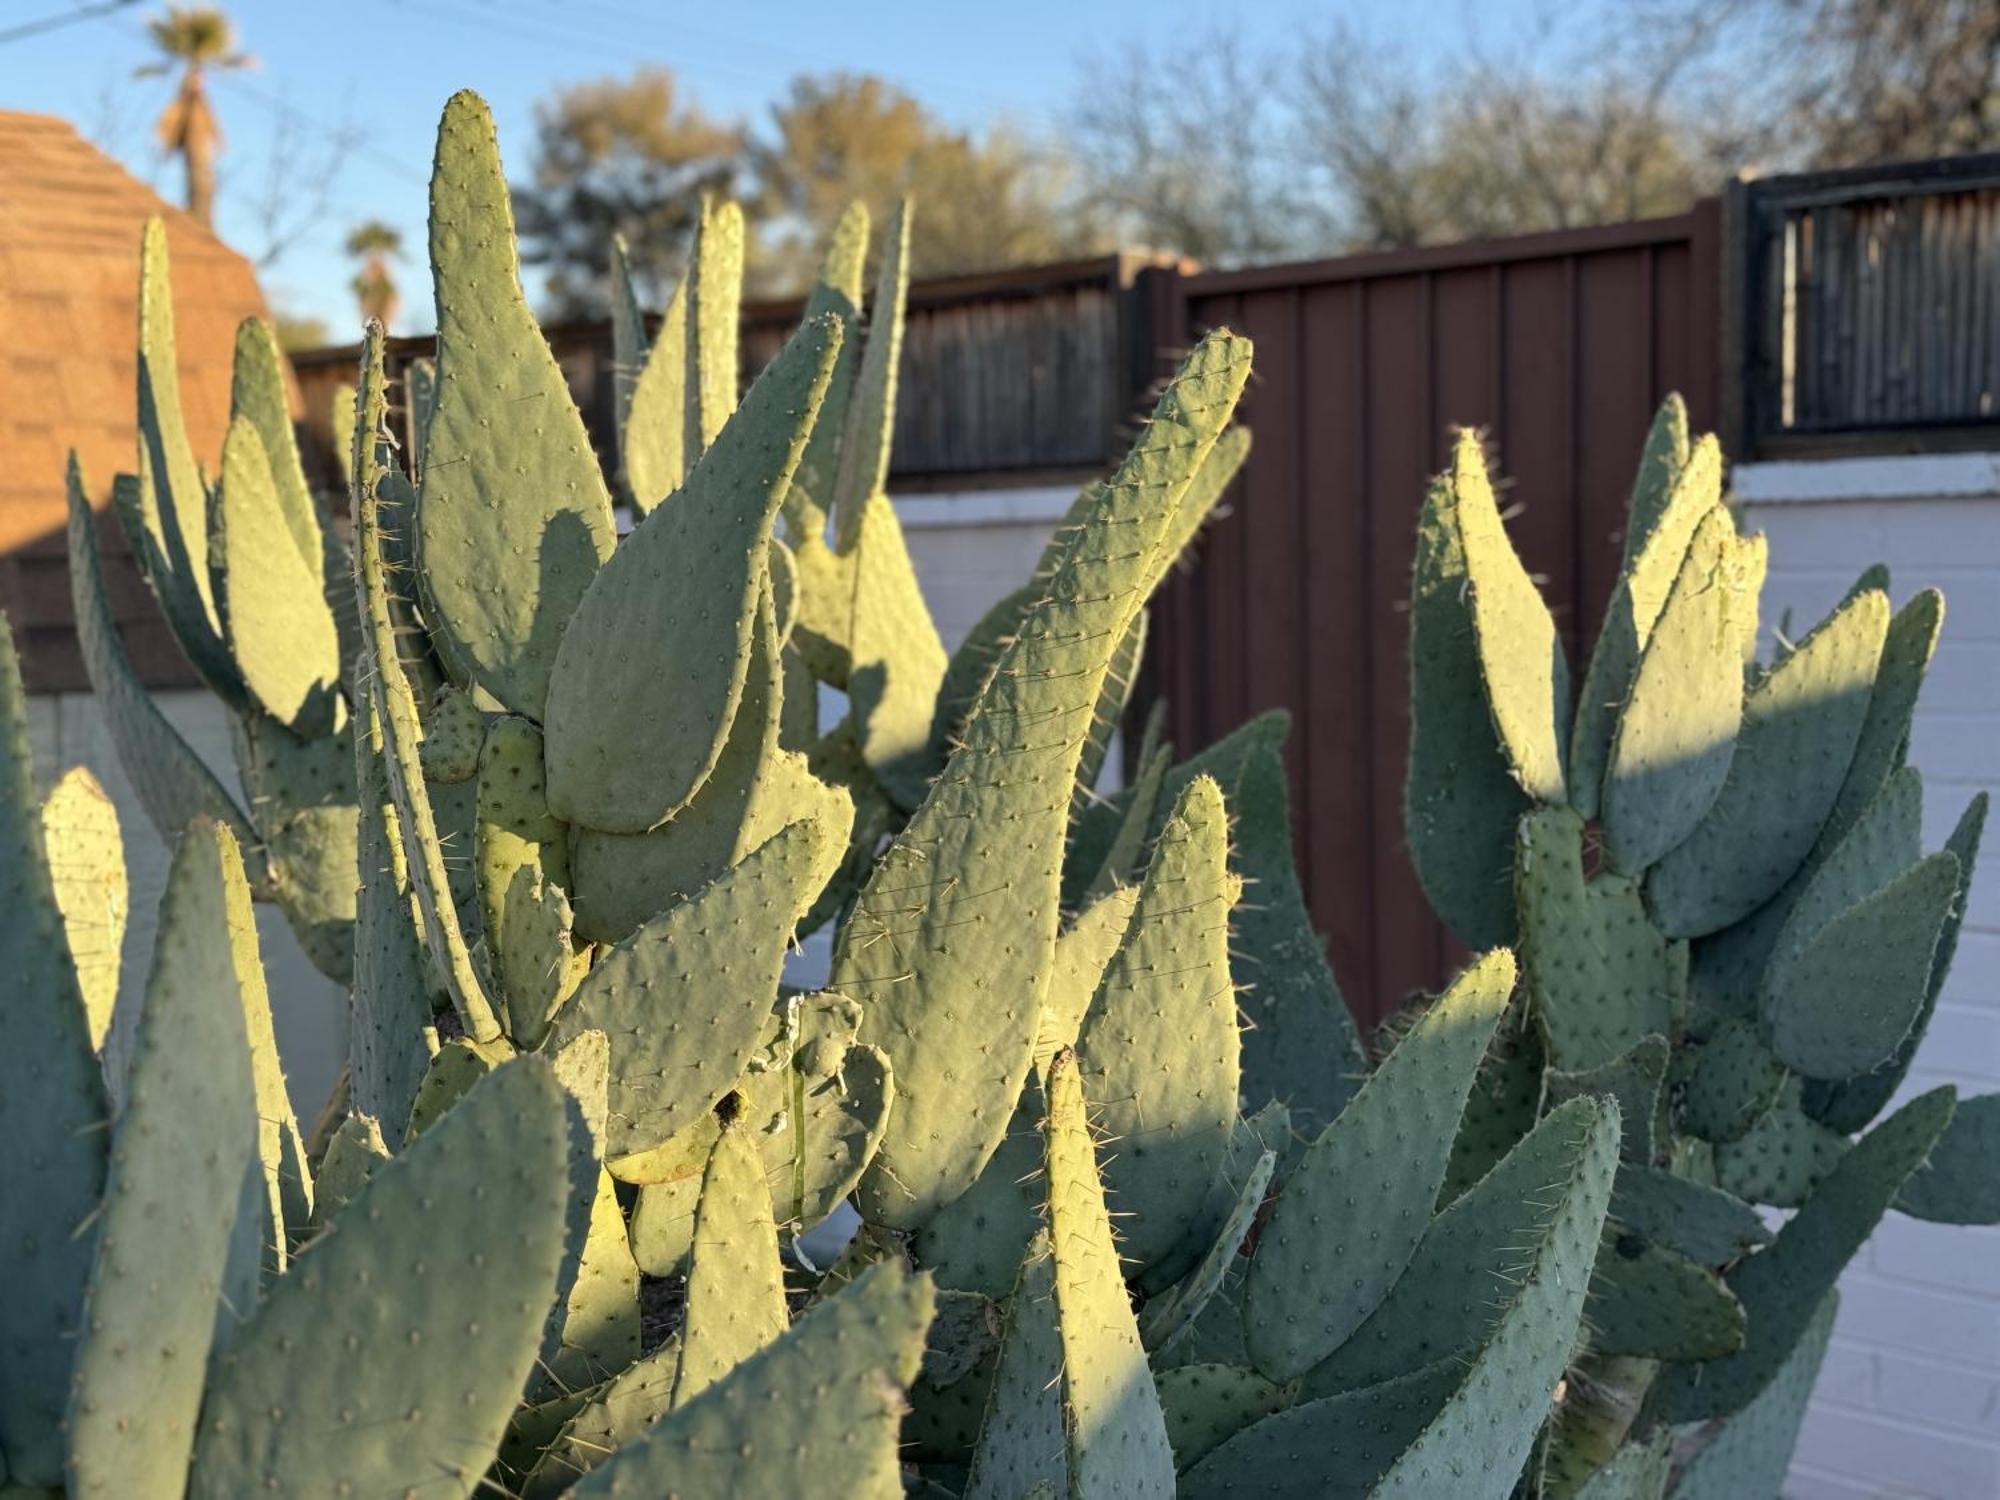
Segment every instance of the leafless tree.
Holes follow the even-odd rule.
[[[1078,91],[1066,121],[1065,144],[1080,162],[1082,192],[1124,238],[1216,262],[1274,258],[1311,251],[1324,237],[1285,143],[1288,131],[1280,60],[1252,52],[1233,31],[1217,30],[1174,50],[1140,45],[1088,57],[1080,67]]]
[[[2000,144],[2000,5],[1993,0],[1785,0],[1771,33],[1780,52],[1790,60],[1787,108],[1778,123],[1794,156],[1824,167],[1993,149]]]
[[[365,143],[366,133],[345,114],[331,129],[305,119],[294,110],[273,110],[273,127],[267,139],[263,163],[243,207],[257,238],[241,247],[261,272],[276,266],[293,248],[320,230],[334,213],[336,192],[354,155]]]
[[[1573,39],[1547,35],[1502,57],[1472,49],[1440,78],[1426,78],[1408,56],[1374,45],[1337,21],[1303,47],[1296,72],[1296,125],[1305,159],[1322,175],[1350,246],[1395,247],[1629,219],[1679,211],[1723,175],[1679,103],[1676,87],[1696,52],[1690,44],[1591,53],[1556,64]]]
[[[1070,144],[1083,157],[1082,176],[1127,234],[1218,262],[1372,246],[1390,247],[1620,220],[1679,211],[1735,173],[2000,148],[2000,0],[1630,0],[1606,13],[1550,8],[1498,52],[1474,39],[1411,52],[1380,45],[1340,18],[1293,39],[1283,52],[1254,53],[1227,30],[1200,38],[1169,57],[1143,51],[1087,60],[1080,70]]]

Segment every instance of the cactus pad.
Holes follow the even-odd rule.
[[[297,555],[316,578],[321,575],[327,556],[319,515],[299,457],[286,384],[286,361],[273,327],[262,318],[245,318],[236,329],[229,404],[232,421],[246,420],[255,431],[269,465],[278,509]],[[350,581],[344,573],[336,579],[325,580],[346,589]],[[352,423],[332,429],[336,435],[345,434]]]
[[[575,1498],[654,1496],[671,1490],[680,1500],[735,1500],[742,1496],[832,1494],[890,1498],[901,1491],[896,1440],[904,1390],[916,1375],[933,1300],[928,1282],[887,1265],[869,1269],[854,1285],[812,1310],[784,1336],[738,1366],[700,1396],[670,1413],[575,1486]]]
[[[664,825],[643,834],[612,834],[579,827],[572,833],[570,862],[581,933],[597,942],[618,942],[651,917],[698,891],[791,821],[807,817],[826,821],[829,836],[845,845],[853,818],[846,794],[815,779],[801,755],[781,749],[777,635],[768,592],[760,598],[743,692],[715,767],[692,801]]]
[[[1300,888],[1293,849],[1289,786],[1282,757],[1275,745],[1251,745],[1235,780],[1223,784],[1235,828],[1231,865],[1247,892],[1233,914],[1232,969],[1245,1022],[1242,1035],[1242,1091],[1248,1112],[1276,1099],[1286,1105],[1296,1129],[1309,1139],[1337,1117],[1366,1075],[1366,1062],[1351,1017]]]
[[[948,660],[926,604],[893,506],[886,495],[878,493],[860,503],[852,549],[853,601],[849,633],[850,668],[847,684],[864,757],[900,806],[913,809],[922,801],[935,767],[930,762],[932,719]]]
[[[1588,1276],[1612,1187],[1619,1130],[1615,1106],[1580,1100],[1577,1106],[1594,1114],[1588,1146],[1570,1173],[1555,1184],[1558,1194],[1513,1294],[1458,1387],[1435,1418],[1393,1464],[1372,1494],[1383,1500],[1409,1500],[1449,1492],[1477,1500],[1505,1500],[1530,1453],[1575,1342]]]
[[[863,1003],[867,1016],[862,1039],[889,1054],[899,1094],[880,1152],[860,1188],[865,1213],[890,1226],[912,1227],[968,1187],[1000,1142],[1028,1067],[1057,929],[1060,870],[1075,767],[1109,658],[1127,623],[1168,565],[1156,552],[1178,501],[1227,419],[1247,374],[1249,346],[1231,335],[1215,332],[1192,352],[1122,467],[1080,524],[1058,541],[1047,596],[997,662],[957,749],[898,839],[882,856],[839,935],[832,985]],[[985,830],[1009,827],[1007,840],[992,840]]]
[[[119,984],[120,958],[129,905],[122,837],[115,806],[91,771],[78,765],[59,777],[41,804],[39,820],[53,896],[61,914],[63,936],[72,960],[88,1023],[91,1049],[101,1049],[111,1024]]]
[[[1158,1377],[1157,1386],[1177,1467],[1185,1471],[1239,1431],[1289,1404],[1284,1390],[1248,1369],[1218,1364],[1183,1365]]]
[[[1436,1416],[1463,1374],[1458,1365],[1441,1363],[1371,1387],[1297,1404],[1249,1425],[1224,1442],[1182,1476],[1178,1494],[1186,1500],[1317,1500],[1329,1493],[1320,1462],[1295,1463],[1294,1454],[1340,1454],[1339,1494],[1363,1496]]]
[[[1276,1173],[1277,1153],[1265,1150],[1255,1160],[1237,1190],[1221,1228],[1193,1269],[1166,1291],[1147,1300],[1140,1318],[1141,1339],[1151,1354],[1164,1356],[1191,1332],[1201,1314],[1218,1292],[1240,1255]]]
[[[899,205],[886,231],[886,241],[870,308],[869,331],[845,410],[840,442],[839,463],[831,504],[837,551],[851,554],[862,523],[864,504],[882,493],[888,473],[909,272],[910,208],[907,200]]]
[[[1521,820],[1515,857],[1515,884],[1521,917],[1521,962],[1534,1013],[1554,1064],[1566,1069],[1590,1069],[1609,1063],[1649,1035],[1673,1035],[1686,997],[1688,946],[1665,939],[1649,923],[1638,886],[1630,879],[1607,871],[1585,880],[1582,819],[1567,808],[1536,809]]]
[[[321,1228],[335,1219],[390,1156],[380,1125],[372,1116],[352,1113],[342,1120],[329,1141],[315,1177],[315,1222]]]
[[[712,203],[704,199],[695,232],[687,279],[686,373],[683,378],[685,413],[684,460],[691,469],[715,442],[737,407],[740,360],[738,326],[747,231],[742,211],[735,202]]]
[[[1246,1326],[1253,1361],[1262,1373],[1278,1381],[1293,1379],[1334,1352],[1369,1316],[1390,1290],[1419,1245],[1446,1169],[1453,1128],[1514,982],[1512,955],[1498,950],[1474,962],[1433,1006],[1298,1161],[1263,1231],[1249,1277]]]
[[[1966,913],[1971,878],[1977,863],[1989,802],[1988,794],[1982,791],[1971,800],[1944,846],[1958,859],[1961,879],[1958,895],[1939,935],[1924,1006],[1911,1031],[1892,1058],[1866,1075],[1833,1083],[1808,1082],[1805,1099],[1808,1111],[1834,1130],[1846,1132],[1861,1130],[1887,1104],[1906,1075],[1921,1037],[1926,1030],[1955,955],[1960,929]]]
[[[650,513],[591,582],[562,635],[544,721],[550,809],[561,818],[609,833],[638,833],[656,827],[686,806],[714,770],[745,690],[773,520],[819,406],[842,335],[838,323],[827,321],[802,328],[755,386],[673,500]]]
[[[1848,773],[1820,837],[1821,851],[1828,849],[1860,818],[1907,755],[1911,723],[1918,697],[1944,621],[1944,597],[1934,588],[1919,593],[1892,617],[1887,630],[1866,715]]]
[[[1673,1500],[1738,1500],[1742,1496],[1780,1493],[1815,1380],[1828,1346],[1839,1295],[1829,1291],[1784,1363],[1764,1390],[1711,1435],[1684,1467],[1672,1492]]]
[[[2000,1157],[2000,1094],[1961,1099],[1948,1127],[1925,1161],[1902,1186],[1894,1206],[1903,1213],[1935,1222],[1963,1224],[1990,1224],[2000,1222],[2000,1175],[1994,1171],[1994,1161]]]
[[[687,293],[685,278],[676,288],[649,350],[622,240],[614,242],[612,258],[612,308],[618,400],[616,412],[621,472],[626,497],[640,519],[680,488],[685,476]]]
[[[185,430],[179,384],[166,230],[157,216],[147,221],[141,244],[138,339],[139,516],[143,535],[131,539],[177,639],[195,667],[221,697],[235,705],[242,702],[244,688],[221,637],[221,620],[213,597],[208,542],[207,487]]]
[[[438,784],[457,784],[471,780],[477,773],[486,730],[485,722],[470,693],[445,683],[435,695],[423,723],[422,768],[427,779]]]
[[[1718,1276],[1675,1252],[1608,1232],[1603,1240],[1592,1275],[1585,1315],[1590,1327],[1589,1342],[1593,1355],[1699,1362],[1731,1354],[1742,1346],[1746,1318],[1740,1305]]]
[[[257,1152],[256,1111],[241,985],[247,973],[261,987],[248,890],[233,843],[219,825],[201,821],[181,839],[170,873],[125,1106],[118,1117],[87,1302],[68,1422],[71,1490],[78,1495],[178,1497],[182,1493],[239,1200]]]
[[[1172,1490],[1174,1465],[1164,1420],[1119,1267],[1119,1258],[1105,1201],[1076,1057],[1063,1051],[1051,1063],[1048,1082],[1047,1162],[1050,1242],[1053,1248],[1055,1302],[1062,1347],[1061,1363],[1072,1494],[1087,1497],[1164,1494]]]
[[[433,1016],[430,973],[420,940],[420,923],[403,850],[400,821],[388,787],[381,719],[370,694],[359,704],[354,732],[357,787],[360,809],[356,851],[362,880],[356,899],[353,977],[348,1013],[347,1046],[351,1102],[357,1110],[384,1122],[390,1143],[399,1144],[428,1061],[422,1037]]]
[[[63,1448],[59,1424],[95,1240],[89,1229],[105,1178],[108,1101],[91,1042],[88,1013],[64,936],[64,921],[43,855],[27,745],[26,704],[10,630],[0,621],[0,817],[0,964],[10,1021],[34,1041],[0,1049],[0,1139],[0,1196],[10,1207],[10,1232],[0,1238],[0,1275],[10,1290],[0,1309],[0,1456],[15,1483],[53,1486],[61,1483]]]
[[[431,628],[488,692],[509,708],[537,717],[543,710],[562,632],[615,540],[610,498],[588,438],[558,365],[521,295],[511,210],[488,108],[476,95],[463,91],[449,100],[440,123],[431,189],[430,244],[439,327],[438,395],[428,428],[417,536]]]
[[[682,1406],[786,1331],[789,1323],[770,1194],[757,1146],[745,1121],[725,1122],[708,1160],[696,1214],[681,1351],[671,1404]]]
[[[1062,1366],[1063,1354],[1055,1280],[1055,1262],[1046,1231],[1032,1241],[1007,1303],[999,1353],[965,1491],[965,1500],[1009,1500],[1028,1493],[1039,1483],[1049,1484],[1060,1494],[1070,1490],[1063,1382],[1049,1377]]]
[[[1662,1112],[1664,1083],[1671,1056],[1667,1038],[1657,1035],[1645,1038],[1620,1057],[1592,1069],[1573,1071],[1550,1069],[1545,1074],[1545,1102],[1551,1106],[1582,1095],[1609,1096],[1619,1102],[1623,1133],[1622,1155],[1631,1162],[1650,1163],[1663,1143],[1665,1117]]]
[[[1734,528],[1727,511],[1711,506],[1695,533],[1649,634],[1617,713],[1600,799],[1606,852],[1612,869],[1635,877],[1683,841],[1702,820],[1726,782],[1742,715],[1743,679],[1739,666],[1748,610]]]
[[[1541,803],[1560,803],[1565,797],[1564,743],[1571,725],[1566,662],[1549,611],[1506,534],[1478,438],[1471,431],[1461,431],[1453,458],[1452,481],[1456,499],[1455,514],[1469,586],[1467,602],[1491,720],[1511,775],[1526,793]]]
[[[383,763],[431,964],[472,1040],[491,1043],[502,1031],[482,980],[472,961],[458,920],[436,815],[421,768],[421,728],[413,693],[402,664],[386,578],[387,567],[381,521],[382,458],[372,437],[386,420],[382,336],[380,328],[372,328],[364,350],[361,389],[358,399],[355,488],[357,527],[355,552],[358,588],[364,600],[367,647],[362,678],[369,682],[383,737]]]
[[[1652,867],[1647,880],[1648,901],[1658,926],[1671,937],[1692,937],[1716,931],[1747,916],[1779,890],[1811,852],[1846,778],[1865,719],[1889,618],[1887,600],[1878,590],[1859,591],[1749,688],[1744,698],[1741,730],[1725,782],[1706,815],[1685,840]]]
[[[1662,406],[1642,454],[1625,535],[1625,558],[1579,692],[1569,747],[1568,781],[1569,803],[1588,819],[1599,816],[1605,770],[1619,713],[1653,627],[1683,565],[1694,531],[1720,500],[1722,463],[1719,446],[1711,437],[1691,454],[1682,409],[1677,434],[1667,406]]]
[[[253,888],[263,872],[260,847],[246,819],[228,793],[151,700],[127,658],[108,599],[94,522],[81,469],[72,453],[67,472],[69,559],[79,646],[120,761],[160,837],[170,844],[193,819],[205,815],[227,824],[243,846]]]
[[[340,696],[340,645],[332,612],[325,601],[320,557],[306,558],[296,549],[261,437],[249,418],[239,415],[229,426],[210,526],[215,548],[209,560],[219,586],[215,589],[228,650],[252,698],[271,716],[303,737],[329,733],[345,719],[345,705]]]
[[[478,1489],[534,1360],[563,1249],[568,1125],[562,1088],[540,1060],[522,1058],[480,1083],[422,1139],[378,1170],[342,1215],[340,1228],[271,1288],[264,1304],[211,1374],[188,1494],[198,1500],[276,1489],[306,1497],[399,1491],[420,1471],[428,1493],[464,1497]],[[328,1340],[343,1351],[340,1360],[299,1360],[300,1344]]]
[[[1505,875],[1512,862],[1515,824],[1532,803],[1510,772],[1509,760],[1487,707],[1483,667],[1470,600],[1472,580],[1464,514],[1470,505],[1492,504],[1479,454],[1461,444],[1459,461],[1479,467],[1462,491],[1457,469],[1432,481],[1419,524],[1410,601],[1411,685],[1409,759],[1405,784],[1404,827],[1411,860],[1431,905],[1461,941],[1476,948],[1512,942],[1517,922]],[[1500,529],[1496,515],[1485,530],[1489,534]]]
[[[551,1044],[559,1047],[584,1030],[601,1029],[610,1037],[612,1053],[608,1157],[613,1161],[660,1145],[728,1093],[755,1052],[794,925],[827,873],[827,856],[838,848],[815,822],[799,822],[786,828],[709,886],[652,920],[600,959],[556,1018]]]
[[[1787,1075],[1776,1099],[1739,1138],[1717,1143],[1714,1153],[1717,1185],[1745,1200],[1789,1208],[1801,1205],[1819,1183],[1833,1171],[1849,1148],[1846,1139],[1805,1115],[1801,1107],[1801,1079]]]
[[[1621,1230],[1674,1251],[1704,1266],[1717,1267],[1731,1262],[1769,1242],[1770,1234],[1756,1210],[1743,1200],[1721,1190],[1653,1167],[1626,1164],[1620,1168],[1610,1211],[1612,1219]]]
[[[1518,1284],[1524,1246],[1533,1246],[1549,1225],[1549,1206],[1543,1194],[1549,1185],[1566,1181],[1581,1168],[1591,1147],[1602,1107],[1594,1101],[1575,1101],[1543,1118],[1488,1174],[1431,1221],[1407,1268],[1372,1314],[1331,1356],[1304,1376],[1303,1393],[1315,1397],[1369,1386],[1448,1358],[1466,1359],[1487,1340]]]
[[[1228,832],[1221,791],[1212,778],[1191,781],[1164,825],[1122,945],[1110,961],[1076,1042],[1076,1056],[1096,1125],[1117,1148],[1104,1170],[1107,1195],[1122,1208],[1122,1254],[1170,1279],[1186,1267],[1167,1260],[1182,1248],[1187,1225],[1199,1215],[1222,1163],[1238,1101],[1238,1025],[1229,965],[1228,924],[1239,887],[1226,869]]]
[[[1654,1391],[1652,1408],[1664,1422],[1698,1421],[1739,1411],[1769,1386],[1792,1355],[1837,1278],[1893,1200],[1902,1184],[1926,1157],[1949,1123],[1953,1108],[1953,1092],[1947,1087],[1918,1097],[1864,1138],[1815,1190],[1766,1251],[1743,1260],[1726,1278],[1749,1318],[1743,1349],[1727,1358],[1666,1370]]]
[[[1804,939],[1795,956],[1782,949],[1767,983],[1763,1009],[1776,1055],[1806,1076],[1843,1079],[1889,1061],[1924,1009],[1938,937],[1958,896],[1962,879],[1955,855],[1941,850]]]

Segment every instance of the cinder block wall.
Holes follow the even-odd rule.
[[[1939,847],[1968,800],[1981,788],[2000,791],[2000,454],[1966,454],[1739,466],[1734,483],[1749,527],[1769,533],[1772,571],[1765,591],[1764,628],[1777,628],[1789,608],[1795,633],[1821,619],[1869,562],[1887,563],[1897,604],[1925,586],[1940,586],[1948,600],[1942,636],[1918,710],[1910,755],[1925,774],[1925,848]],[[1823,1375],[1806,1423],[1788,1492],[1802,1500],[1850,1500],[1886,1496],[1952,1500],[2000,1496],[2000,1229],[1937,1227],[1892,1214],[1843,1280],[1841,1310]],[[1903,1096],[1949,1082],[1967,1094],[2000,1090],[2000,829],[1989,824],[1957,959]]]
[[[159,904],[170,858],[127,779],[94,695],[86,694],[34,695],[29,705],[29,731],[38,784],[44,789],[67,768],[84,764],[95,774],[116,806],[125,847],[130,906],[113,1043],[141,998],[151,958]],[[344,1044],[346,992],[313,969],[276,907],[260,903],[256,910],[276,1035],[295,1111],[307,1127],[316,1118],[340,1071]],[[227,712],[205,691],[187,690],[155,693],[155,704],[227,787],[237,786]]]

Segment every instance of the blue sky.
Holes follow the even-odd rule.
[[[1135,36],[1197,38],[1216,21],[1239,27],[1252,43],[1273,45],[1332,12],[1347,16],[1373,37],[1422,53],[1442,34],[1499,46],[1534,26],[1541,0],[1439,0],[1431,5],[1362,0],[1335,7],[1285,0],[1230,5],[1213,0],[1011,0],[977,5],[941,0],[751,0],[696,6],[677,0],[235,0],[228,6],[257,70],[219,79],[213,96],[227,137],[218,219],[224,238],[253,253],[268,239],[261,205],[278,200],[298,210],[297,164],[333,126],[352,125],[366,134],[335,185],[325,215],[264,274],[275,307],[324,318],[339,332],[354,318],[340,242],[353,222],[376,216],[402,227],[415,255],[403,272],[412,327],[429,316],[420,262],[425,183],[438,107],[454,88],[476,87],[492,104],[511,171],[526,168],[535,101],[557,84],[664,63],[711,113],[757,120],[796,72],[870,70],[902,84],[948,121],[972,127],[1000,117],[1028,135],[1050,138],[1079,83],[1081,59]],[[0,106],[64,115],[171,198],[179,193],[178,171],[158,159],[149,130],[172,85],[131,75],[151,55],[143,21],[162,6],[143,0],[109,14],[0,46]],[[0,28],[64,12],[82,0],[0,0]]]

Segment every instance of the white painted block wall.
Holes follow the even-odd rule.
[[[1869,562],[1887,563],[1897,604],[1925,586],[1938,586],[1948,598],[1944,628],[1915,720],[1911,757],[1925,774],[1926,848],[1939,847],[1975,791],[2000,788],[2000,454],[1972,454],[1745,465],[1733,477],[1748,527],[1769,533],[1771,570],[1763,599],[1766,630],[1789,608],[1800,633],[1825,614]],[[1833,1342],[1801,1438],[1788,1493],[1802,1500],[1989,1500],[2000,1495],[2000,1229],[1939,1227],[1892,1214],[1846,1275]],[[1990,823],[1954,968],[1902,1098],[1946,1082],[1966,1093],[2000,1092],[2000,841]]]
[[[38,695],[29,701],[29,731],[38,784],[44,789],[71,765],[88,766],[117,807],[126,853],[130,911],[122,958],[119,1010],[121,1019],[138,1003],[149,967],[159,901],[165,885],[169,856],[124,773],[95,698],[89,694]],[[309,1125],[330,1093],[342,1063],[346,992],[313,969],[276,907],[260,903],[256,911],[277,1040],[286,1069],[295,1112]],[[156,693],[154,702],[227,788],[238,786],[229,741],[229,719],[219,703],[203,690]]]

